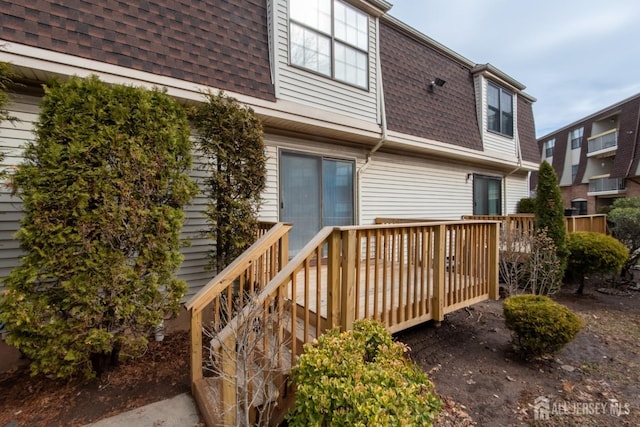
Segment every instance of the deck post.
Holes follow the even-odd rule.
[[[220,360],[222,373],[221,378],[221,400],[222,418],[225,426],[237,426],[237,396],[236,392],[237,370],[237,357],[235,334],[231,334],[222,344],[219,356]]]
[[[328,282],[327,291],[328,291],[327,302],[327,312],[328,328],[332,329],[340,324],[340,240],[341,232],[338,230],[334,230],[328,240],[327,278]]]
[[[346,331],[353,329],[353,325],[355,318],[355,303],[356,305],[355,284],[356,256],[357,238],[356,230],[351,229],[342,232],[342,243],[343,247],[342,266],[342,281],[340,301],[340,324],[341,330]]]
[[[495,300],[499,300],[499,228],[498,223],[489,224],[488,247],[489,254],[488,259],[488,274],[489,298]]]
[[[191,324],[191,386],[192,392],[195,396],[195,386],[196,382],[203,378],[202,367],[202,310],[194,307],[190,310]]]
[[[288,255],[289,249],[288,251],[289,241],[289,234],[287,233],[280,238],[279,252],[278,255],[278,272],[281,271],[288,262]],[[275,272],[274,275],[275,277]]]
[[[438,325],[444,318],[445,277],[446,265],[446,224],[439,224],[434,229],[434,262],[432,311],[433,319]]]

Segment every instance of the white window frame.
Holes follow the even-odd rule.
[[[340,0],[289,0],[289,61],[290,65],[369,91],[369,16],[362,11]]]
[[[571,149],[577,149],[581,148],[583,136],[584,129],[585,128],[581,127],[571,131],[570,135],[571,141]]]
[[[547,140],[544,144],[545,154],[545,158],[549,158],[553,157],[553,150],[555,146],[555,138],[551,138],[553,139]]]

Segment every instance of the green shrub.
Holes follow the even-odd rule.
[[[404,358],[405,345],[394,342],[384,326],[374,321],[365,320],[356,322],[353,331],[341,333],[335,329],[321,336],[316,343],[305,345],[305,351],[291,374],[296,386],[296,405],[287,417],[290,426],[369,426],[380,425],[399,426],[410,425],[423,426],[432,424],[434,416],[439,412],[441,404],[427,376],[413,363]]]
[[[510,297],[505,300],[503,305],[506,327],[514,332],[514,343],[516,347],[525,358],[530,358],[555,353],[575,338],[576,334],[583,328],[583,320],[566,307],[557,303],[545,296],[528,294]]]
[[[585,275],[592,273],[619,273],[629,257],[629,251],[626,246],[616,239],[612,237],[600,233],[590,232],[575,232],[568,235],[567,244],[570,252],[570,256],[567,267],[567,272],[573,277],[579,278],[580,284],[577,293],[582,294],[584,287]]]
[[[523,198],[518,202],[517,207],[517,213],[535,213],[535,198]]]
[[[608,213],[608,222],[610,220],[612,236],[621,241],[629,250],[630,256],[623,268],[623,272],[626,277],[631,277],[630,269],[636,265],[640,259],[640,197],[617,198],[611,206],[611,210]]]
[[[216,94],[210,92],[206,94],[206,101],[194,110],[191,118],[198,133],[198,148],[207,167],[208,176],[204,180],[208,197],[206,215],[209,228],[208,235],[216,243],[211,254],[211,266],[216,273],[221,271],[247,249],[255,241],[258,228],[258,211],[261,201],[261,196],[266,184],[266,159],[262,124],[254,111],[220,92]]]
[[[545,159],[540,166],[539,171],[535,202],[535,228],[538,230],[545,229],[548,236],[553,239],[560,264],[561,270],[565,269],[569,252],[567,248],[566,239],[566,227],[564,217],[564,212],[563,203],[558,182],[557,176],[552,166]]]
[[[181,264],[180,233],[184,218],[183,207],[198,190],[187,174],[191,163],[188,121],[182,107],[162,91],[107,84],[93,77],[87,79],[73,78],[47,86],[36,128],[36,139],[25,146],[24,162],[14,176],[25,213],[16,236],[25,255],[4,281],[7,291],[0,300],[0,319],[10,332],[7,340],[30,358],[32,372],[67,378],[81,372],[89,376],[116,364],[121,350],[138,351],[144,349],[146,338],[169,312],[177,312],[187,285],[174,274]]]

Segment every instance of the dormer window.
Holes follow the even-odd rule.
[[[369,20],[366,14],[351,6],[339,0],[290,0],[290,63],[294,65],[364,89],[368,89],[368,54]]]
[[[581,147],[581,144],[583,136],[584,129],[585,128],[581,127],[580,128],[572,130],[571,133],[571,148],[573,149],[577,149]]]
[[[544,143],[544,148],[545,158],[549,158],[553,157],[553,152],[555,144],[555,138],[549,140]]]
[[[513,117],[513,94],[501,87],[489,81],[487,89],[487,127],[489,131],[496,132],[509,137],[513,137],[514,128]]]

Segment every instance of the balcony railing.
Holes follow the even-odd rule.
[[[589,154],[604,150],[617,148],[618,134],[617,128],[612,130],[599,134],[588,139],[588,154]]]
[[[617,192],[626,190],[626,184],[624,179],[620,178],[611,178],[606,177],[600,178],[590,179],[589,184],[589,193]]]

